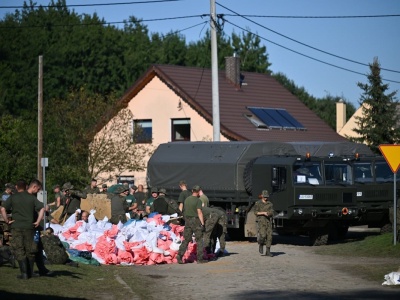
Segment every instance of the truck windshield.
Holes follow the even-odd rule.
[[[385,162],[383,161],[381,162],[379,161],[375,162],[375,170],[376,182],[393,182],[394,176],[394,175],[388,164]],[[396,175],[396,180],[397,182],[400,181],[400,177],[399,170]]]
[[[321,164],[318,162],[296,162],[293,167],[293,180],[294,184],[308,184],[317,185],[322,184],[321,168]]]
[[[339,184],[348,185],[353,184],[352,168],[349,164],[341,162],[325,162],[325,177],[326,183],[327,185],[334,184]]]
[[[372,163],[370,162],[358,162],[354,163],[354,179],[356,183],[372,182],[373,180]]]

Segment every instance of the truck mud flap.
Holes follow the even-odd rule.
[[[256,237],[257,235],[258,230],[257,229],[256,217],[254,213],[254,205],[253,207],[247,214],[245,223],[244,228],[244,233],[245,237]]]

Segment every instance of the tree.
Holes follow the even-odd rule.
[[[357,84],[363,91],[359,102],[362,107],[362,116],[356,118],[357,128],[352,129],[360,136],[352,139],[354,141],[367,144],[375,153],[379,154],[379,144],[395,144],[400,142],[400,137],[399,116],[396,110],[398,103],[396,99],[396,91],[390,93],[386,93],[389,88],[389,84],[383,84],[380,72],[381,71],[378,59],[374,58],[373,63],[369,65],[370,73],[367,77],[369,82],[365,84],[360,82]]]
[[[92,177],[97,177],[102,173],[112,173],[118,176],[124,172],[143,171],[145,168],[145,158],[151,154],[154,150],[150,143],[149,145],[136,144],[134,136],[132,132],[132,126],[133,115],[131,111],[125,108],[120,110],[115,117],[114,117],[98,132],[89,146],[89,172]],[[135,130],[135,136],[140,130]],[[103,178],[104,182],[109,178]]]

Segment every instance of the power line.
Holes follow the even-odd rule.
[[[366,74],[352,70],[332,64],[310,56],[299,52],[279,44],[260,36],[260,35],[254,33],[235,24],[227,20],[224,21],[240,29],[260,38],[261,39],[266,41],[277,46],[285,49],[292,52],[310,59],[330,66],[343,70],[360,75],[364,76],[368,76]],[[382,80],[395,83],[400,83],[400,81],[398,81],[387,79],[382,78]]]
[[[141,4],[148,4],[164,2],[173,2],[184,1],[182,0],[150,0],[146,1],[141,1],[125,2],[107,3],[87,4],[66,5],[49,5],[45,6],[41,5],[27,5],[27,7],[32,7],[30,8],[38,7],[49,8],[66,7],[81,7],[102,6],[109,6],[120,5]],[[0,6],[0,9],[12,9],[25,8],[25,6]]]
[[[276,34],[292,41],[299,44],[312,49],[331,56],[344,60],[357,64],[370,67],[368,66],[370,65],[360,62],[340,56],[317,48],[304,43],[282,34],[265,26],[254,21],[241,15],[230,9],[218,3],[217,2],[218,5],[243,18],[263,28]],[[400,71],[399,71],[383,68],[380,69],[389,72],[400,73]]]
[[[42,25],[10,26],[0,26],[0,30],[3,29],[11,29],[30,28],[43,28],[47,26],[58,27],[63,27],[84,26],[91,26],[106,25],[123,24],[130,21],[123,21],[107,22],[85,23],[61,24],[48,24]],[[164,18],[151,19],[143,20],[139,20],[137,21],[144,22],[151,22],[158,21],[175,20],[179,19],[196,18],[205,16],[203,15],[193,15],[191,16],[172,17]],[[205,22],[203,22],[199,24],[203,24]]]
[[[355,16],[357,15],[349,16],[286,16],[266,15],[240,15],[245,17],[262,18],[282,18],[303,19],[335,19],[356,18],[377,18],[396,17],[400,17],[400,14],[390,14],[386,15],[363,15]],[[230,16],[237,16],[239,15],[231,14],[225,14],[223,15]]]

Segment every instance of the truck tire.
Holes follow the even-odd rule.
[[[327,245],[328,241],[329,234],[327,232],[323,232],[317,229],[311,231],[309,236],[310,240],[310,245],[313,246],[318,246]]]
[[[255,162],[257,158],[255,158],[251,160],[246,164],[243,175],[244,186],[246,191],[251,195],[252,195],[252,170],[254,163]]]
[[[380,229],[380,234],[391,233],[393,232],[393,229],[392,224],[388,223],[386,224],[384,224]]]

